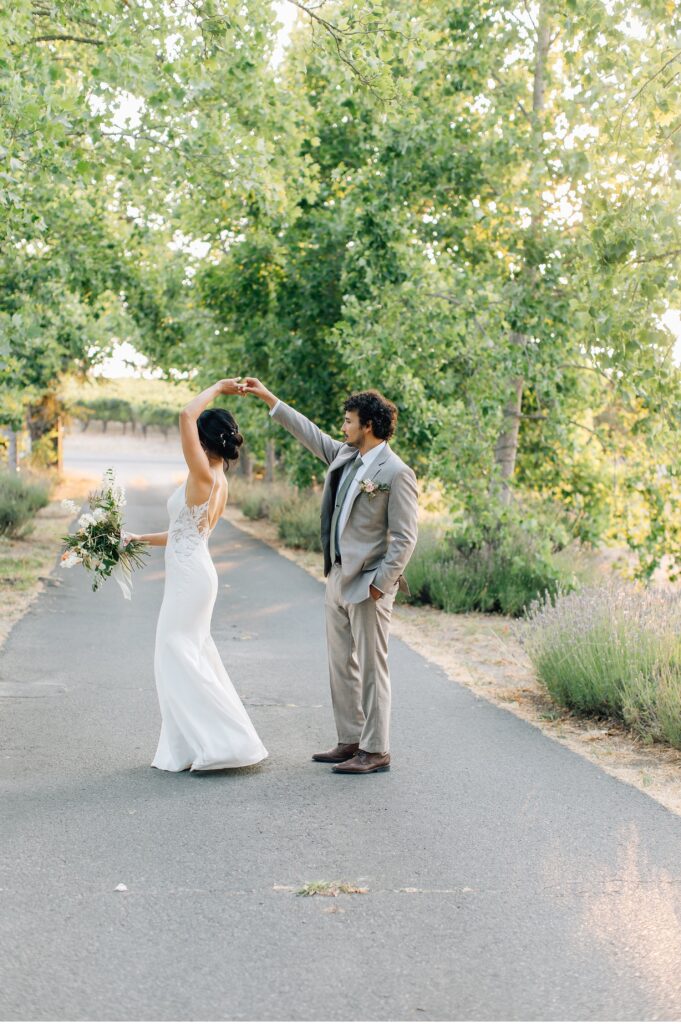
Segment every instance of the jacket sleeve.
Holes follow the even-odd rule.
[[[272,419],[284,427],[313,454],[329,465],[333,461],[343,444],[321,431],[319,427],[306,417],[280,400],[278,404],[272,411]]]
[[[373,580],[373,585],[385,594],[393,591],[406,567],[415,547],[417,538],[418,504],[418,489],[415,474],[409,467],[405,468],[393,478],[388,501],[388,526],[390,538],[387,550]]]

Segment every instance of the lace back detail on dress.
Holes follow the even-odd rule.
[[[210,502],[215,484],[215,479],[209,497],[206,501],[198,505],[187,505],[185,492],[185,499],[174,521],[169,528],[169,542],[179,558],[187,558],[191,556],[199,545],[207,541],[211,531],[209,524],[208,514]]]

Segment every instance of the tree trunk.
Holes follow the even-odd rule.
[[[63,431],[64,427],[63,423],[63,419],[61,415],[57,416],[56,431],[56,468],[59,474],[63,474]]]
[[[494,482],[499,500],[505,505],[510,504],[512,498],[511,481],[514,473],[517,454],[522,400],[524,382],[521,376],[511,382],[511,389],[509,398],[504,408],[504,424],[496,442],[494,454],[497,471]],[[511,342],[515,340],[512,331]],[[523,337],[517,336],[519,340]]]
[[[504,421],[494,449],[495,471],[491,489],[497,493],[503,505],[510,505],[512,498],[511,480],[514,474],[517,457],[524,379],[517,375],[508,382],[508,398],[504,408]],[[542,0],[538,14],[533,83],[532,118],[533,147],[532,164],[535,169],[542,157],[539,152],[542,130],[541,115],[544,109],[547,62],[551,39],[551,26],[547,0]],[[534,234],[541,229],[542,220],[541,209],[541,190],[540,188],[531,212],[531,230]],[[510,331],[509,343],[517,347],[526,343],[526,336],[518,331]]]
[[[18,471],[19,467],[18,460],[18,437],[16,431],[11,429],[7,431],[9,443],[8,452],[8,458],[9,460],[8,467],[10,471]]]
[[[243,444],[240,449],[240,457],[237,465],[238,469],[238,475],[250,483],[252,480],[253,468],[249,450],[247,445]]]
[[[269,483],[273,482],[276,462],[275,446],[274,441],[268,439],[266,443],[265,476],[265,481]]]
[[[50,392],[46,392],[38,403],[29,406],[27,416],[27,424],[32,444],[32,452],[34,452],[35,444],[41,440],[41,456],[45,465],[57,466],[60,458],[58,429],[60,421],[60,409],[58,397]]]

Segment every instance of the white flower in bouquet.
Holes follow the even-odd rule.
[[[93,575],[92,590],[97,591],[104,580],[111,576],[117,580],[126,598],[130,598],[132,569],[143,565],[148,545],[140,541],[123,539],[123,509],[125,505],[125,490],[116,484],[113,470],[109,469],[104,473],[102,490],[91,493],[88,499],[89,511],[84,512],[78,519],[76,532],[63,537],[66,547],[60,563],[67,568],[80,564]],[[68,510],[74,512],[80,511],[74,502],[69,502]]]
[[[77,514],[80,510],[80,507],[77,503],[70,499],[63,499],[61,503],[61,507],[66,511],[73,515]]]
[[[62,555],[60,564],[64,567],[68,568],[81,563],[81,559],[74,550],[68,550]]]

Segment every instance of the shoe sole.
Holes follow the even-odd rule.
[[[334,773],[338,774],[357,775],[362,775],[380,772],[390,771],[391,765],[386,765],[362,771],[358,771],[350,770],[351,771],[334,769]]]

